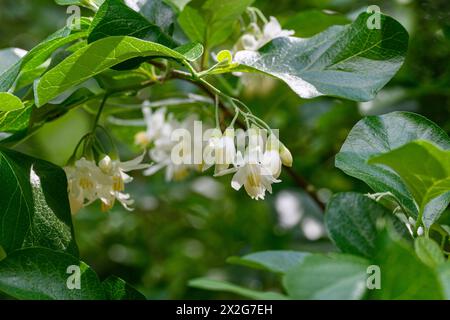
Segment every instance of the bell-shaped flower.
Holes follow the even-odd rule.
[[[110,156],[107,155],[102,158],[99,163],[99,167],[104,174],[112,178],[113,183],[112,187],[113,191],[117,191],[120,192],[125,190],[124,184],[131,182],[134,179],[126,173],[128,172],[138,170],[147,169],[151,165],[142,163],[145,153],[132,160],[124,162],[122,162],[119,160],[112,160]]]
[[[271,15],[269,22],[264,25],[263,30],[263,34],[261,38],[259,39],[259,43],[260,47],[264,46],[266,44],[276,38],[283,37],[287,37],[291,36],[295,34],[295,31],[291,30],[283,30],[280,24],[276,18],[272,16]]]
[[[214,176],[219,176],[234,172],[231,184],[232,188],[239,191],[243,186],[249,196],[254,200],[264,199],[266,190],[272,193],[272,184],[281,182],[275,178],[267,167],[262,162],[263,155],[259,146],[249,151],[244,158],[239,150],[237,153],[236,160],[233,169],[224,170]]]
[[[67,176],[69,200],[72,214],[77,213],[81,208],[90,204],[98,198],[97,192],[99,183],[102,184],[108,184],[110,180],[101,171],[93,160],[88,160],[83,157],[75,162],[72,166],[63,167]]]
[[[202,169],[204,171],[208,169],[213,165],[215,165],[215,174],[217,174],[224,170],[228,169],[230,165],[234,163],[236,155],[236,148],[234,138],[234,129],[228,127],[223,134],[219,129],[214,129],[209,139],[204,151],[204,157],[206,161]]]

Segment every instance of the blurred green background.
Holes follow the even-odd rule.
[[[129,213],[116,206],[110,213],[100,213],[97,203],[74,216],[76,232],[82,258],[103,277],[113,274],[127,280],[151,299],[194,298],[238,298],[232,295],[188,288],[187,281],[202,276],[224,279],[257,289],[274,289],[278,280],[269,275],[226,264],[227,257],[263,250],[285,250],[328,251],[333,250],[322,223],[322,212],[285,172],[281,177],[283,182],[274,186],[274,193],[264,201],[253,201],[243,191],[236,192],[230,188],[230,176],[214,180],[209,172],[204,175],[192,174],[186,181],[166,183],[162,173],[147,179],[138,174],[127,189],[137,201],[135,212]],[[255,5],[267,15],[274,15],[282,22],[286,22],[305,10],[331,10],[352,17],[369,5],[375,4],[402,23],[410,34],[410,48],[406,62],[397,75],[373,102],[358,103],[328,98],[301,100],[283,84],[270,80],[255,80],[256,87],[246,86],[242,99],[260,116],[274,128],[279,128],[282,141],[289,147],[294,157],[294,170],[314,185],[323,203],[335,192],[353,190],[363,192],[369,191],[365,185],[345,175],[334,167],[334,158],[352,126],[365,115],[381,114],[397,110],[405,110],[420,113],[450,132],[450,2],[446,0],[412,1],[310,0],[257,0]],[[63,26],[67,17],[64,7],[59,7],[50,0],[0,0],[0,48],[16,47],[28,50],[54,31]],[[25,152],[61,165],[65,163],[79,139],[88,129],[92,118],[85,110],[78,109],[49,124],[19,148]],[[152,88],[152,98],[170,97],[176,87],[188,91],[193,89],[176,84]],[[304,34],[313,34],[316,29],[315,20],[304,24]],[[112,128],[119,138],[133,135],[118,128]],[[134,155],[122,142],[123,159]]]

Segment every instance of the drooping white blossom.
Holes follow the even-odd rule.
[[[211,166],[215,165],[215,174],[217,174],[224,170],[228,169],[230,165],[234,163],[236,155],[236,148],[234,140],[234,129],[228,128],[223,134],[219,129],[215,129],[208,140],[204,153],[204,158],[208,157],[209,159],[204,159],[206,163],[203,166],[203,171],[208,170]]]
[[[107,155],[100,160],[98,166],[94,160],[88,160],[83,157],[70,166],[66,166],[64,169],[66,173],[68,181],[68,189],[70,205],[72,214],[76,213],[83,207],[89,205],[98,199],[101,201],[102,211],[107,211],[113,207],[117,199],[127,210],[132,210],[130,206],[134,203],[130,195],[123,192],[125,189],[125,184],[131,182],[132,178],[126,172],[148,168],[150,166],[142,163],[144,154],[131,161],[123,162],[117,160],[113,160]]]
[[[145,140],[152,144],[148,154],[154,163],[153,166],[144,171],[144,175],[149,176],[165,168],[165,177],[166,181],[174,180],[178,181],[183,179],[189,174],[190,170],[194,170],[198,169],[195,165],[188,163],[175,163],[172,158],[173,149],[177,146],[177,141],[172,140],[172,134],[177,130],[186,130],[193,135],[194,123],[197,119],[196,115],[192,115],[182,121],[176,120],[172,114],[167,112],[165,108],[162,108],[153,113],[149,108],[144,106],[143,111],[147,127],[145,134]],[[182,149],[184,158],[192,158],[192,148],[187,146]],[[139,135],[141,141],[144,140],[141,132]],[[138,140],[138,134],[135,138]]]
[[[239,150],[234,164],[234,168],[223,171],[216,175],[217,176],[235,172],[234,173],[231,183],[232,188],[238,191],[244,186],[244,188],[249,196],[254,200],[264,199],[266,191],[272,194],[272,184],[280,182],[272,174],[267,166],[260,160],[262,156],[260,148],[256,148],[248,151],[245,158]]]

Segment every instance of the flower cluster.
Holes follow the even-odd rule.
[[[195,117],[191,117],[182,122],[175,121],[171,114],[166,115],[166,109],[160,109],[154,112],[144,106],[143,111],[148,127],[146,132],[136,134],[136,143],[150,148],[149,155],[157,163],[143,174],[152,174],[165,167],[167,181],[173,178],[178,179],[185,177],[188,170],[200,170],[205,171],[214,166],[214,176],[223,176],[229,174],[233,174],[231,185],[235,190],[239,190],[243,187],[253,200],[264,199],[266,192],[272,193],[272,184],[280,182],[279,178],[282,166],[292,166],[292,156],[288,149],[272,134],[267,137],[267,131],[256,127],[250,128],[246,131],[229,128],[223,132],[218,128],[202,131],[202,139],[200,143],[195,138],[193,147],[191,139],[183,140],[176,139],[176,130],[182,128],[194,134],[192,122]],[[201,163],[195,163],[193,156],[195,148],[200,148],[202,157]],[[174,154],[178,156],[182,154],[185,160],[181,164],[174,160]],[[174,153],[175,148],[180,149]]]
[[[113,160],[110,156],[106,155],[97,164],[94,160],[90,160],[83,157],[64,168],[68,182],[69,199],[72,214],[77,213],[81,208],[90,204],[99,199],[101,202],[102,211],[107,211],[113,207],[116,200],[120,202],[126,210],[132,210],[131,206],[134,202],[130,195],[124,192],[125,188],[125,184],[130,182],[134,179],[126,173],[130,171],[144,169],[149,167],[149,165],[141,163],[144,157],[144,154],[126,163],[119,160]]]
[[[222,176],[228,174],[234,174],[231,183],[231,187],[236,190],[240,190],[243,186],[250,198],[257,200],[264,199],[266,191],[272,194],[272,184],[280,182],[279,177],[281,173],[282,165],[288,166],[292,166],[292,156],[288,149],[282,145],[276,137],[272,135],[265,141],[264,130],[252,128],[241,134],[249,140],[244,147],[235,149],[230,138],[230,134],[226,134],[221,138],[222,142],[216,150],[216,154],[224,154],[223,146],[227,146],[224,159],[234,159],[229,164],[228,162],[216,164],[216,171],[215,176]],[[218,170],[217,165],[226,167]],[[242,139],[237,140],[242,142]],[[230,164],[232,167],[228,168]]]
[[[147,177],[165,168],[165,175],[166,181],[174,180],[178,181],[183,179],[188,175],[191,170],[198,170],[199,166],[187,163],[175,163],[171,158],[173,149],[178,143],[171,138],[172,133],[180,129],[184,129],[189,132],[193,132],[194,122],[197,118],[195,114],[182,121],[178,121],[171,113],[167,113],[167,109],[163,108],[154,111],[144,102],[143,113],[147,127],[147,131],[138,133],[135,137],[136,144],[145,148],[150,147],[149,156],[155,164],[143,172]],[[184,152],[183,157],[190,158],[192,148],[186,146],[182,149]]]

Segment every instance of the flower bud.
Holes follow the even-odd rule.
[[[103,173],[108,174],[112,169],[112,159],[107,155],[101,159],[99,163],[99,167],[102,171]]]
[[[288,148],[287,148],[282,144],[281,143],[280,150],[280,157],[283,165],[288,167],[292,167],[293,159],[292,155]]]
[[[417,235],[419,236],[423,236],[424,232],[424,230],[422,226],[420,226],[417,231]]]
[[[148,137],[147,133],[145,131],[141,131],[137,133],[134,138],[135,144],[143,148],[145,148],[150,144],[150,140]]]

